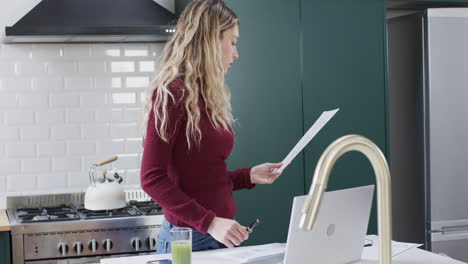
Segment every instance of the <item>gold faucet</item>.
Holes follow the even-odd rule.
[[[377,182],[378,214],[378,230],[380,238],[380,264],[391,264],[391,234],[392,230],[391,221],[391,185],[389,168],[384,155],[376,145],[371,141],[364,137],[356,135],[347,135],[336,140],[325,150],[320,159],[315,170],[312,184],[308,195],[306,198],[302,211],[302,215],[299,227],[311,231],[319,210],[324,191],[326,190],[330,173],[336,161],[344,154],[350,151],[358,151],[364,154],[368,158],[371,163],[375,173]]]

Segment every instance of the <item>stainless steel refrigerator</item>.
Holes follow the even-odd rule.
[[[390,134],[390,166],[392,175],[394,239],[413,242],[424,242],[426,248],[437,253],[442,253],[462,261],[468,262],[468,8],[439,8],[422,11],[401,10],[390,12],[387,18],[389,120]]]

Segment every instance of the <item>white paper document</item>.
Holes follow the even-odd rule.
[[[364,249],[362,253],[362,259],[371,260],[378,260],[380,252],[379,239],[377,236],[373,235],[369,235],[367,236],[366,237],[366,244],[368,241],[372,241],[372,246],[370,247],[364,247]],[[397,242],[392,240],[391,244],[392,250],[391,248],[392,254],[391,252],[392,257],[394,257],[402,254],[420,246],[422,246],[422,244],[409,243],[403,242]]]
[[[285,253],[286,243],[271,243],[273,244],[260,245],[258,246],[240,247],[233,249],[228,250],[230,251],[223,251],[215,253],[212,255],[222,258],[236,261],[242,263],[269,256]]]
[[[298,142],[282,162],[284,164],[280,168],[276,169],[273,173],[282,172],[303,149],[317,134],[333,117],[339,110],[340,108],[328,111],[324,111],[321,115],[309,129],[306,133]]]

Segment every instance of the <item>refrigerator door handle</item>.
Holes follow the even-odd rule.
[[[431,235],[432,241],[440,241],[459,240],[468,239],[468,227],[464,226],[465,227],[461,227],[455,228],[457,227],[451,227],[441,231],[431,231]]]

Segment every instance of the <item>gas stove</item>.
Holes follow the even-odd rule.
[[[156,238],[163,219],[163,212],[161,207],[152,201],[140,190],[127,192],[127,207],[114,210],[93,211],[85,209],[82,203],[84,193],[60,195],[43,195],[35,197],[8,197],[8,214],[11,225],[13,256],[13,264],[38,264],[99,263],[100,258],[112,256],[126,256],[130,254],[141,254],[155,252],[156,246]],[[140,198],[137,200],[131,200],[136,196]]]

